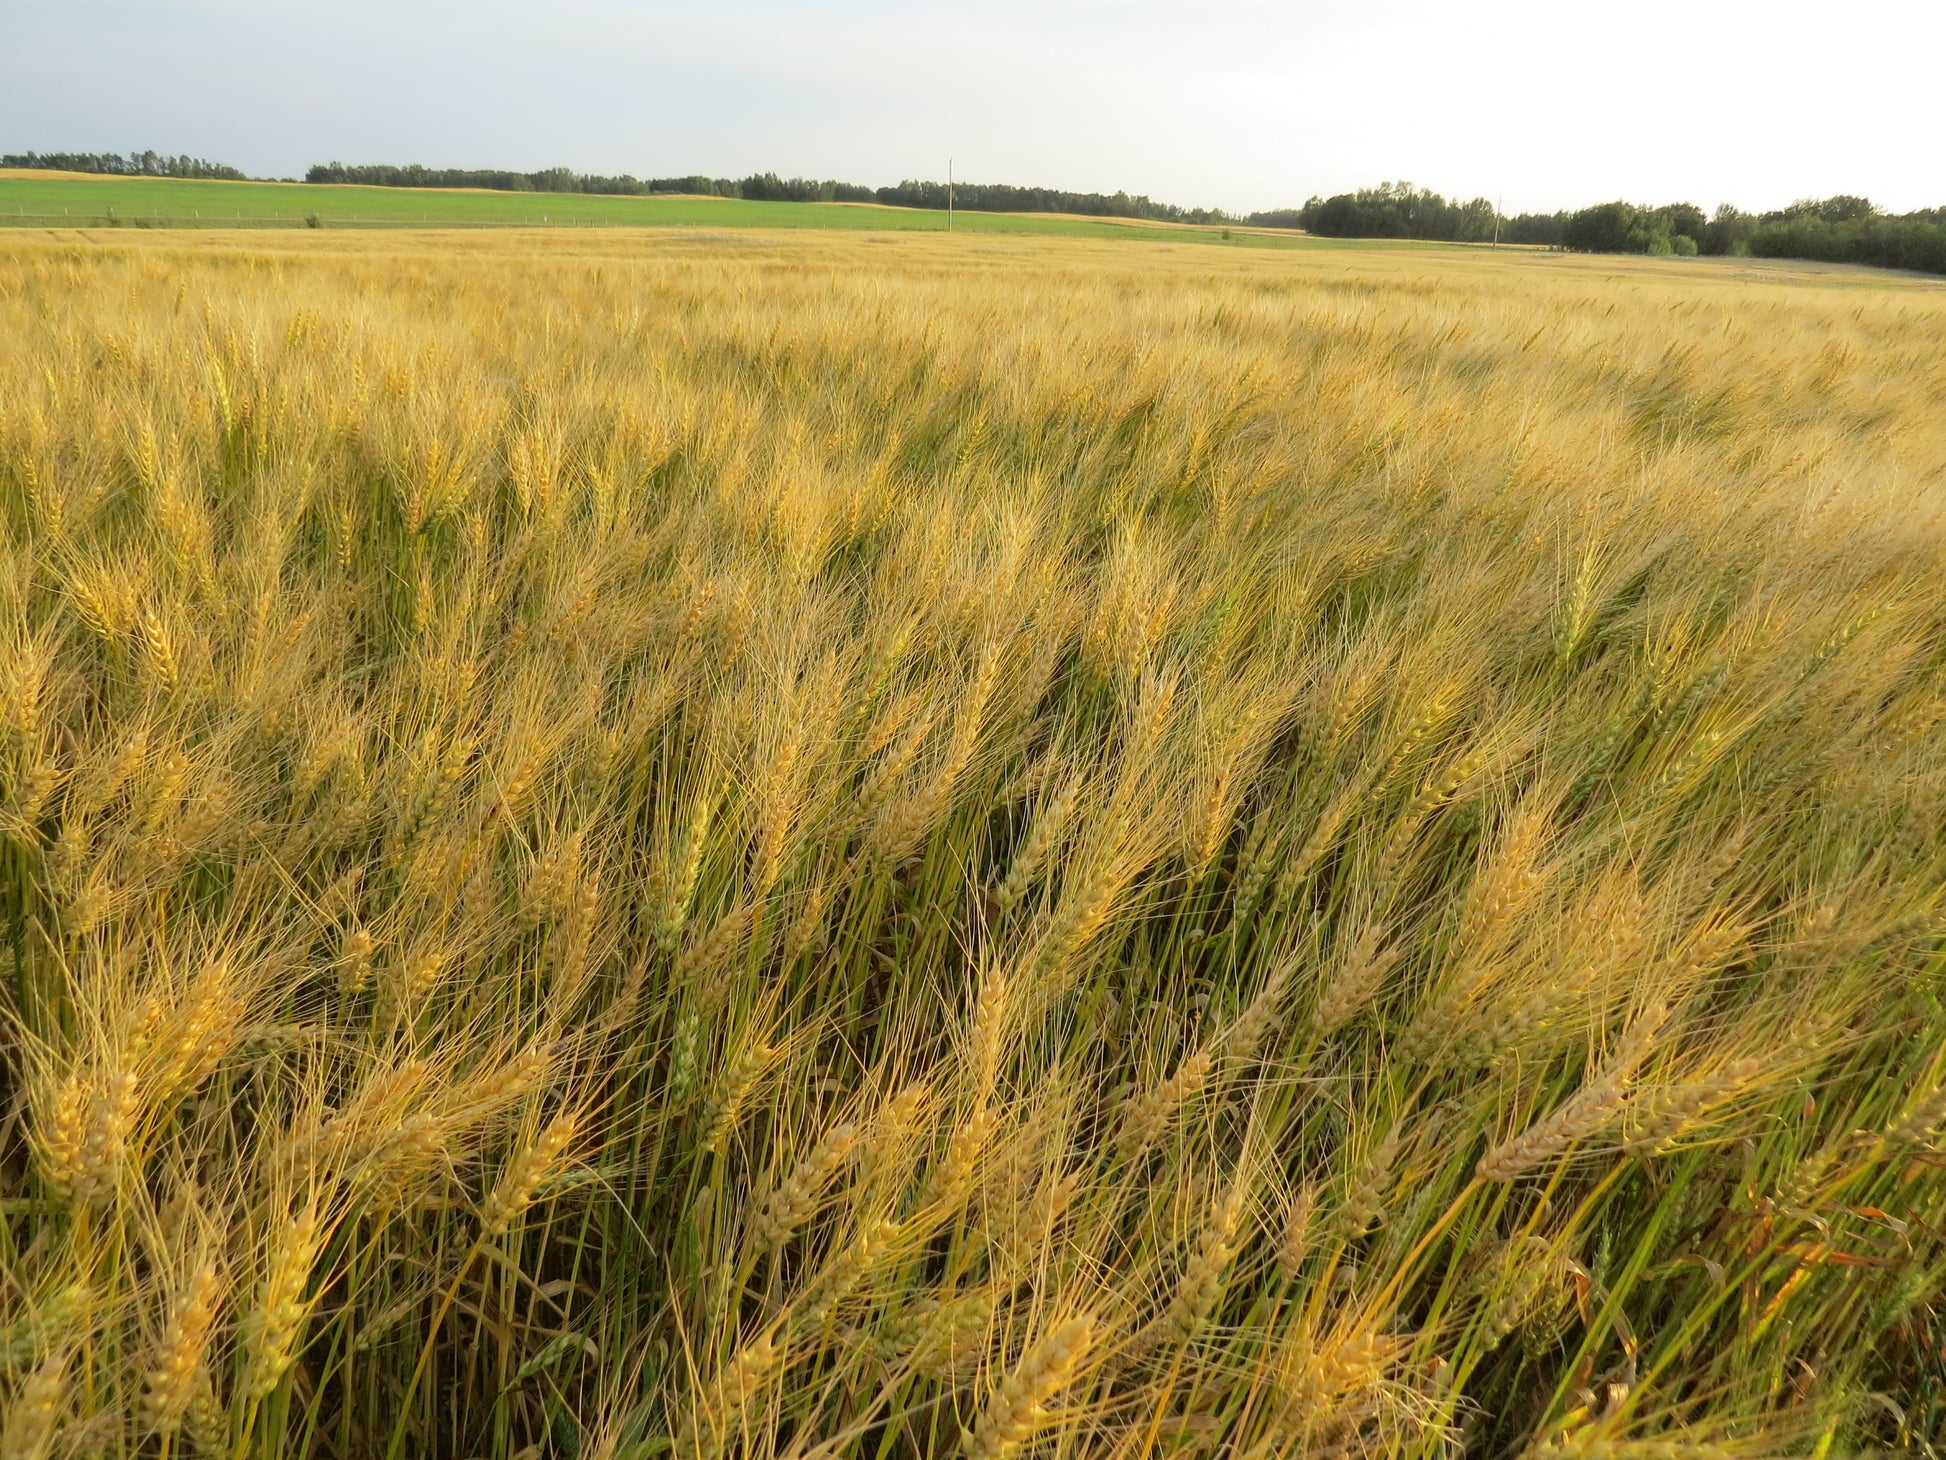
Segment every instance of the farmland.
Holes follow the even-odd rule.
[[[1946,1443],[1939,1286],[1946,1257],[1946,289],[1896,276],[1448,250],[1175,248],[1106,223],[1100,237],[669,231],[0,233],[0,1000],[10,1110],[0,1136],[1,1451],[12,1456],[970,1457],[1023,1455],[1813,1456]],[[487,208],[726,209],[766,205],[463,195]]]
[[[766,202],[690,196],[611,196],[571,193],[508,192],[58,175],[16,170],[0,172],[0,227],[102,227],[247,228],[292,227],[349,228],[600,227],[823,229],[858,231],[946,231],[944,212],[867,204]],[[1284,249],[1320,246],[1305,236],[1271,230],[1131,222],[1053,215],[960,212],[954,216],[953,231],[1217,244]]]

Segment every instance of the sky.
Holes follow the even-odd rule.
[[[291,176],[322,160],[731,177],[764,170],[881,185],[913,177],[976,180],[1148,194],[1161,201],[1251,211],[1391,179],[1500,201],[1510,213],[1615,199],[1771,208],[1808,196],[1859,192],[1894,210],[1946,205],[1946,149],[1940,147],[1946,0],[1764,0],[1617,5],[1566,0],[704,0],[0,0],[0,150],[186,151],[265,176]]]

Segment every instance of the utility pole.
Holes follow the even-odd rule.
[[[1504,198],[1498,198],[1495,203],[1495,225],[1493,241],[1493,248],[1497,251],[1500,235]]]
[[[953,214],[954,200],[953,177],[953,159],[949,157],[948,208],[948,219],[947,230],[950,234],[953,230]]]

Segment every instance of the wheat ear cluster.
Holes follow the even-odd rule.
[[[0,1457],[849,1460],[1166,1455],[1406,1460],[1559,1454],[1936,1454],[1945,1178],[1946,294],[1926,279],[1809,264],[1336,242],[1271,228],[1109,219],[1062,238],[992,213],[947,232],[881,232],[879,211],[803,205],[824,229],[0,229],[0,1046],[12,1096],[0,1125]]]

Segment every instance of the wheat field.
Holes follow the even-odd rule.
[[[1452,252],[1258,254],[1077,241],[813,236],[320,235],[0,242],[0,1333],[0,1456],[974,1460],[1019,1456],[1827,1456],[1946,1440],[1946,1172],[1946,290],[1893,278]]]

